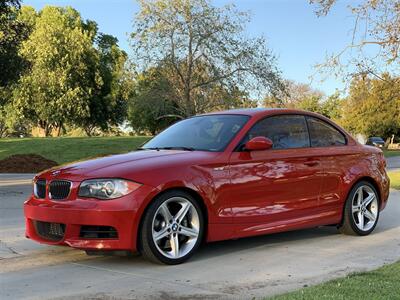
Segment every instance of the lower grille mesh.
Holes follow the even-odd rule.
[[[57,223],[53,223],[38,221],[34,221],[34,225],[36,230],[36,233],[41,237],[48,240],[55,241],[59,241],[63,239],[65,231],[65,224]]]

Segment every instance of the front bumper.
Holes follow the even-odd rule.
[[[26,226],[26,237],[41,243],[53,245],[67,245],[76,248],[86,250],[123,250],[136,251],[136,245],[137,229],[140,217],[139,212],[140,205],[153,189],[149,187],[143,186],[131,194],[117,199],[104,201],[93,199],[74,199],[66,201],[53,201],[49,199],[37,199],[32,195],[24,204],[24,210]],[[108,226],[116,229],[118,236],[111,238],[87,238],[81,236],[81,232],[82,226]],[[58,240],[51,239],[41,233],[38,229],[37,224],[41,222],[56,224],[62,224],[63,234]]]

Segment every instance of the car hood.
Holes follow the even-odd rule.
[[[210,152],[173,150],[141,150],[123,154],[108,156],[100,158],[83,161],[79,161],[74,163],[60,166],[46,171],[38,175],[49,179],[67,179],[73,181],[79,181],[90,178],[109,177],[120,177],[135,180],[137,174],[141,171],[152,169],[156,169],[161,166],[168,164],[180,162],[183,163],[196,161],[202,158],[208,158],[216,154]]]

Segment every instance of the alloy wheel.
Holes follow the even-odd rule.
[[[378,216],[378,201],[377,196],[373,189],[366,185],[362,185],[356,191],[352,200],[352,216],[355,223],[359,230],[363,231],[367,231],[371,229],[375,224],[377,220]]]
[[[194,248],[199,237],[200,229],[200,220],[198,212],[192,203],[188,200],[182,197],[172,197],[161,204],[154,215],[152,223],[152,237],[158,251],[164,256],[171,259],[178,259],[186,255]]]

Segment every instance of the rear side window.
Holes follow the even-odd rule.
[[[309,137],[307,127],[305,116],[295,115],[283,115],[281,116],[277,116],[269,117],[260,121],[250,129],[246,137],[245,142],[257,136],[263,136],[272,140],[273,144],[273,149],[282,149],[299,148],[310,147]]]
[[[329,124],[319,119],[311,117],[307,117],[307,121],[309,129],[311,144],[312,147],[321,147],[338,146],[346,144],[346,139],[344,135],[339,131],[335,128]]]

